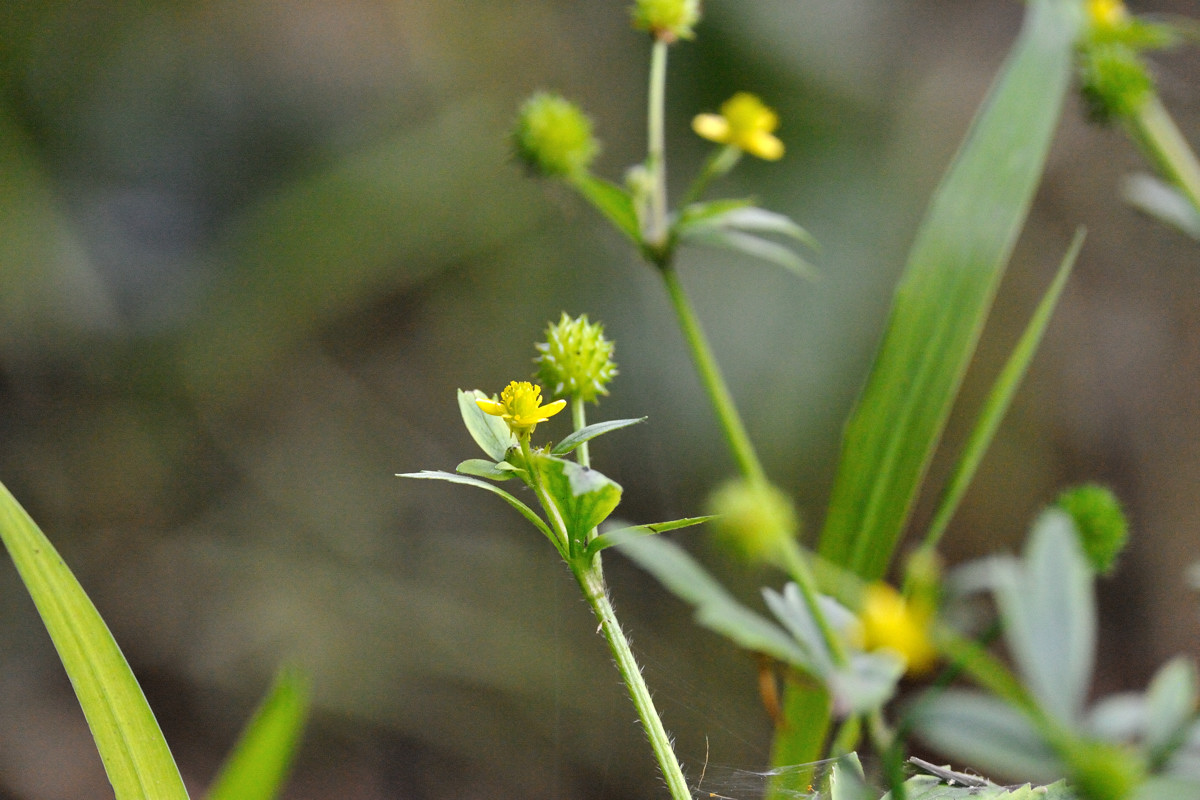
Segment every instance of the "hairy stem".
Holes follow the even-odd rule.
[[[601,625],[617,667],[625,682],[673,800],[692,800],[692,795],[675,754],[668,734],[663,725],[629,644],[619,624],[608,596],[598,555],[587,563],[573,562],[572,567],[583,593]]]

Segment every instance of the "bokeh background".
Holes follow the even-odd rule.
[[[650,756],[594,624],[552,549],[496,498],[459,487],[398,481],[395,472],[451,467],[474,453],[453,402],[456,387],[496,390],[531,370],[532,344],[563,309],[605,322],[622,372],[595,419],[649,415],[647,425],[596,442],[595,463],[626,487],[622,515],[641,522],[694,514],[731,467],[656,278],[567,190],[528,179],[508,161],[505,136],[521,98],[540,87],[562,91],[589,110],[606,147],[598,168],[614,180],[641,157],[648,42],[629,28],[625,2],[374,0],[9,0],[0,17],[0,477],[44,527],[94,598],[141,678],[192,790],[199,795],[279,663],[300,663],[314,674],[317,706],[287,798],[626,798],[663,796]],[[674,48],[670,70],[670,169],[679,187],[707,154],[687,120],[745,88],[780,109],[788,156],[779,164],[746,163],[719,188],[794,216],[821,240],[816,283],[722,254],[687,252],[680,267],[770,471],[818,529],[844,419],[868,367],[896,278],[925,204],[1020,24],[1021,4],[991,0],[709,0],[697,41]],[[1200,246],[1126,208],[1117,187],[1141,163],[1120,134],[1087,125],[1071,100],[1039,195],[932,477],[943,477],[978,402],[1079,224],[1090,237],[1043,349],[947,540],[951,562],[1019,544],[1034,513],[1068,483],[1106,481],[1128,505],[1136,534],[1119,574],[1102,585],[1103,631],[1097,691],[1140,687],[1165,656],[1196,652],[1197,602],[1183,576],[1200,547]],[[686,609],[617,556],[608,559],[610,582],[691,774],[702,765],[763,765],[770,727],[756,695],[754,661],[691,623]],[[14,570],[0,568],[0,797],[39,800],[104,796],[110,791],[66,679]],[[1162,92],[1195,144],[1200,127],[1200,62],[1194,49],[1157,58]],[[756,585],[780,578],[739,568],[693,532],[694,551],[753,601]],[[1196,14],[1191,0],[1158,0],[1134,10]]]

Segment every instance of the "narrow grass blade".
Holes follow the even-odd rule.
[[[115,793],[116,800],[185,800],[188,796],[171,753],[150,708],[128,664],[96,608],[41,530],[4,486],[0,484],[0,537],[12,558],[58,652],[80,702]]]
[[[989,393],[979,417],[950,478],[926,536],[924,546],[931,548],[939,541],[975,474],[1035,354],[1083,243],[1084,234],[1082,230],[1077,233],[1061,263],[1055,277]]]
[[[296,669],[285,668],[279,672],[269,693],[252,717],[209,790],[206,800],[270,800],[277,797],[287,776],[302,735],[310,704],[310,687],[307,675]]]
[[[1026,217],[1061,110],[1072,69],[1073,48],[1083,11],[1075,0],[1031,0],[1021,34],[955,160],[935,194],[913,246],[871,374],[845,431],[840,462],[820,544],[820,554],[870,579],[885,573],[975,346],[1012,247]]]

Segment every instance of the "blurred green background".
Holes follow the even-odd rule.
[[[318,706],[287,798],[622,798],[662,796],[651,758],[592,619],[551,548],[496,497],[458,487],[400,482],[393,473],[452,466],[476,453],[457,416],[455,388],[495,390],[531,371],[532,344],[563,309],[604,321],[622,372],[594,419],[649,415],[646,426],[597,441],[593,461],[626,488],[621,514],[638,522],[697,514],[707,491],[733,471],[656,278],[566,189],[529,180],[507,158],[505,136],[521,98],[540,87],[562,91],[590,111],[606,147],[598,168],[614,180],[641,157],[647,41],[629,28],[625,2],[373,0],[9,1],[0,20],[0,476],[55,541],[97,603],[140,676],[193,792],[200,793],[277,665],[290,660],[313,671]],[[710,0],[697,40],[671,52],[668,163],[680,187],[708,152],[687,122],[744,88],[780,110],[788,156],[778,165],[747,161],[719,191],[758,194],[763,206],[793,215],[822,241],[817,283],[721,254],[686,252],[681,268],[772,476],[794,494],[815,531],[829,486],[841,424],[865,375],[899,269],[925,203],[1020,24],[1021,4],[991,0]],[[951,561],[1018,545],[1034,512],[1071,481],[1107,481],[1129,506],[1136,536],[1117,576],[1102,585],[1101,691],[1140,685],[1166,655],[1196,651],[1197,609],[1183,574],[1200,549],[1200,248],[1122,205],[1118,184],[1140,161],[1119,134],[1087,126],[1071,101],[1036,204],[944,447],[950,454],[1079,223],[1091,233],[1046,344],[945,545]],[[770,728],[757,697],[755,661],[690,623],[688,611],[614,554],[609,579],[684,762],[762,766]],[[0,796],[36,800],[103,796],[110,791],[65,677],[13,569],[0,571]],[[1162,92],[1195,143],[1200,124],[1199,58],[1187,51],[1158,59]],[[695,552],[749,596],[769,576],[739,569],[692,532]],[[1195,2],[1162,0],[1133,10],[1194,13]],[[934,463],[934,486],[951,460]]]

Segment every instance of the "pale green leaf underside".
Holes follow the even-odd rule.
[[[875,363],[844,435],[840,461],[820,545],[820,554],[868,578],[880,577],[887,568],[975,346],[1008,257],[1026,217],[1061,110],[1072,69],[1073,48],[1083,11],[1075,0],[1031,0],[1023,30],[955,160],[935,194],[911,250]]]
[[[524,516],[532,523],[558,547],[558,541],[544,521],[527,505],[506,491],[483,480],[468,476],[441,471],[424,470],[420,472],[399,474],[396,477],[419,479],[440,480],[483,489],[498,495]]]
[[[641,418],[612,420],[592,424],[570,434],[551,449],[551,453],[556,456],[560,456],[568,454],[581,444],[606,433],[634,425],[647,420],[646,416]]]
[[[283,669],[277,676],[274,684],[248,724],[209,790],[206,800],[270,800],[278,796],[288,773],[302,734],[309,707],[310,686],[307,676],[296,669]]]
[[[80,702],[115,793],[116,800],[185,800],[188,796],[171,753],[152,712],[128,664],[99,613],[46,537],[6,488],[0,485],[0,535],[53,641]]]

